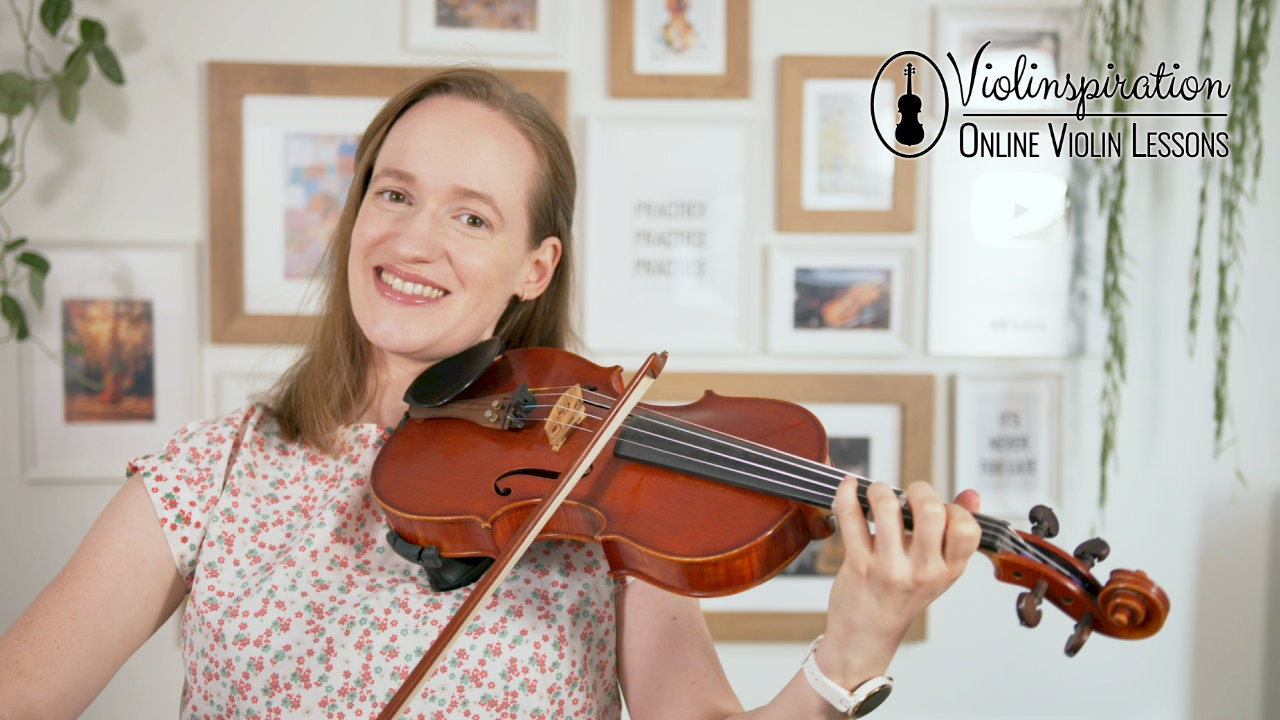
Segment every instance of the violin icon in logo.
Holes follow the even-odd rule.
[[[873,81],[870,108],[873,127],[882,144],[892,153],[903,158],[915,158],[929,152],[939,141],[945,128],[949,111],[949,93],[939,66],[928,56],[915,51],[902,51],[887,59],[880,68]],[[942,104],[937,133],[930,136],[920,118],[924,105],[921,96],[916,94],[914,81],[916,74],[924,73],[921,78],[928,78],[932,69],[932,82],[941,89]],[[891,114],[890,94],[877,92],[880,82],[886,82],[891,87],[898,85],[893,79],[899,68],[906,79],[906,90],[896,101],[897,119],[892,134],[888,134]],[[901,58],[913,57],[915,61],[907,61],[904,68]],[[914,152],[906,152],[905,148],[914,148],[924,146]]]
[[[903,72],[907,79],[907,89],[905,94],[899,97],[897,104],[898,112],[901,118],[896,127],[895,138],[901,144],[909,147],[917,145],[923,141],[925,135],[923,126],[919,121],[918,116],[922,108],[922,103],[919,97],[914,94],[912,88],[912,77],[916,72],[914,64],[909,62]]]

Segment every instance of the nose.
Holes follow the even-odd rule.
[[[406,261],[428,263],[440,260],[445,255],[444,234],[445,230],[436,214],[427,210],[407,214],[397,223],[395,242],[396,249]]]

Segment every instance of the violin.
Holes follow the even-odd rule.
[[[744,591],[778,574],[812,541],[833,534],[831,507],[845,472],[827,464],[827,436],[817,417],[799,405],[773,399],[722,397],[708,390],[700,400],[683,406],[636,405],[622,412],[622,367],[604,368],[563,350],[528,347],[504,352],[495,338],[427,369],[406,392],[409,411],[376,457],[370,484],[395,538],[444,558],[483,559],[500,555],[528,526],[549,493],[564,493],[535,534],[538,539],[565,538],[599,543],[614,575],[634,576],[673,592],[702,598]],[[980,549],[992,559],[998,580],[1027,588],[1017,599],[1018,616],[1023,625],[1036,626],[1045,599],[1078,622],[1065,651],[1074,656],[1092,632],[1124,639],[1146,638],[1161,629],[1170,607],[1166,594],[1141,571],[1115,570],[1104,584],[1089,569],[1110,550],[1096,537],[1068,554],[1047,541],[1056,533],[1057,521],[1046,507],[1032,511],[1033,532],[1017,531],[1006,521],[979,515]],[[598,453],[580,470],[581,452],[593,442]],[[572,465],[581,476],[569,490],[560,490]],[[869,480],[857,478],[864,511]],[[904,529],[912,528],[911,509],[903,507]]]

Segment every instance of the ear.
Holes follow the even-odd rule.
[[[543,239],[537,248],[531,250],[527,257],[522,282],[516,289],[515,295],[523,300],[532,301],[544,293],[554,276],[562,255],[562,243],[558,237],[550,236]]]

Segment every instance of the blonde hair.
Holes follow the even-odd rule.
[[[347,260],[351,245],[351,234],[378,156],[388,131],[409,108],[432,96],[451,96],[476,102],[503,114],[531,144],[538,158],[538,171],[528,205],[531,248],[547,237],[558,237],[563,247],[559,265],[546,291],[533,301],[519,302],[513,298],[497,323],[496,334],[510,348],[537,346],[564,348],[574,339],[570,325],[571,243],[576,177],[571,150],[565,136],[547,110],[534,97],[517,91],[508,81],[487,70],[474,67],[455,67],[436,72],[409,86],[386,103],[364,133],[357,150],[352,184],[325,257],[323,310],[303,354],[268,393],[266,400],[270,412],[278,419],[285,440],[302,440],[325,453],[333,451],[333,434],[341,425],[351,422],[370,403],[368,373],[373,349],[356,322],[350,305]]]

